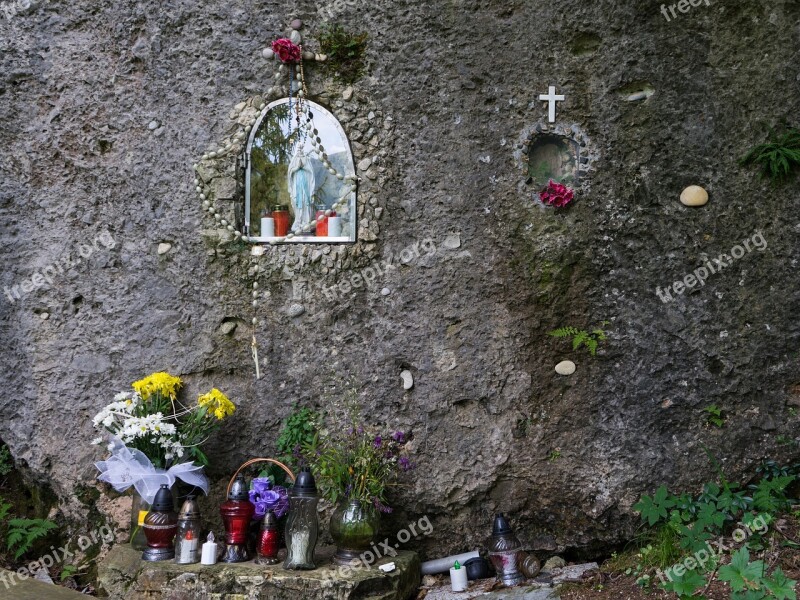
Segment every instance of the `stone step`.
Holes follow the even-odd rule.
[[[76,600],[81,599],[86,600],[87,596],[61,586],[45,583],[29,578],[21,580],[16,573],[0,569],[0,600]]]
[[[332,600],[405,600],[415,595],[420,583],[420,561],[415,552],[399,551],[395,557],[384,557],[371,566],[362,565],[358,568],[345,568],[332,565],[333,547],[318,548],[315,559],[320,568],[312,571],[288,571],[279,566],[261,566],[251,562],[235,564],[219,563],[213,566],[193,565],[177,565],[173,561],[155,562],[142,562],[140,553],[126,544],[115,546],[98,565],[99,584],[114,600]],[[397,569],[388,573],[381,572],[377,567],[394,561]]]

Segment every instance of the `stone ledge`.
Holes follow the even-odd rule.
[[[405,600],[415,595],[420,583],[420,562],[416,553],[399,550],[397,556],[383,558],[370,568],[354,569],[343,575],[331,563],[334,547],[317,549],[316,560],[321,567],[313,571],[288,571],[279,566],[260,566],[253,562],[234,564],[219,563],[213,566],[191,565],[177,565],[172,561],[149,563],[141,561],[141,553],[126,545],[116,545],[98,566],[100,586],[115,600]],[[384,574],[376,566],[394,561],[397,570]]]
[[[21,581],[15,573],[0,568],[0,599],[27,600],[73,600],[86,599],[87,596],[61,586],[41,582],[30,578]]]

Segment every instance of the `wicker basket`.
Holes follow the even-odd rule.
[[[293,483],[295,480],[295,476],[291,469],[283,463],[277,460],[270,458],[254,458],[247,461],[240,466],[233,475],[229,482],[226,492],[226,496],[229,495],[233,484],[237,476],[245,469],[254,464],[263,463],[265,462],[273,464],[281,468],[288,475]]]

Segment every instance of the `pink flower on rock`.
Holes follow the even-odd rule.
[[[300,61],[302,52],[300,47],[287,38],[282,38],[272,42],[272,50],[279,58],[284,63],[296,63]]]
[[[540,194],[541,201],[545,204],[556,207],[563,207],[570,203],[574,198],[574,191],[565,185],[550,180],[548,185]]]

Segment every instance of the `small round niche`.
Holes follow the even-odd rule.
[[[536,195],[552,181],[569,187],[577,194],[582,194],[588,191],[590,180],[589,176],[598,157],[596,149],[587,136],[577,124],[566,125],[537,122],[530,125],[522,131],[514,152],[514,156],[523,173],[524,179],[520,189],[533,190]]]

